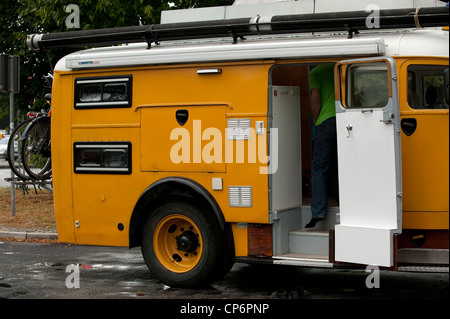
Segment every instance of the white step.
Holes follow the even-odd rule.
[[[298,254],[320,256],[329,256],[329,231],[320,231],[308,230],[300,229],[300,230],[289,232],[289,253],[294,254]]]
[[[327,215],[325,220],[322,221],[317,223],[315,227],[310,229],[311,230],[316,230],[318,231],[334,229],[336,224],[340,224],[340,211],[339,207],[335,206],[330,206],[332,207],[328,207]],[[302,227],[304,228],[306,224],[308,224],[311,219],[311,207],[309,206],[302,206]]]
[[[304,227],[311,219],[311,206],[302,206],[302,228],[294,231],[289,232],[289,253],[293,254],[297,254],[321,256],[326,256],[328,259],[329,251],[329,230],[335,228],[335,225],[340,223],[339,207],[332,206],[328,208],[327,216],[325,220],[318,222],[314,228],[306,229]]]
[[[330,229],[334,229],[336,224],[340,224],[339,207],[335,206],[329,206],[327,217],[324,221],[317,223],[315,228],[305,229],[305,225],[311,220],[311,210],[310,206],[305,205],[297,208],[284,211],[276,212],[272,217],[274,221],[274,255],[278,256],[291,253],[296,254],[324,256],[328,257],[328,234]]]
[[[333,264],[328,262],[328,256],[311,255],[293,254],[286,254],[282,255],[273,257],[273,264],[309,267],[332,268]]]

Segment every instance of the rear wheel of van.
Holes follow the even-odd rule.
[[[224,251],[227,251],[226,240],[214,215],[208,210],[186,202],[178,201],[163,204],[155,209],[146,222],[143,233],[142,244],[142,251],[145,262],[155,277],[165,284],[172,287],[198,287],[209,283],[217,277],[217,273],[222,271],[224,261]]]

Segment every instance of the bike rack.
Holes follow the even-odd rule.
[[[23,192],[28,194],[28,186],[33,185],[34,188],[36,193],[37,193],[36,185],[39,188],[45,189],[51,193],[53,193],[52,183],[52,179],[42,180],[28,179],[24,179],[16,177],[13,178],[5,178],[4,180],[9,183],[14,183],[15,186],[18,187],[22,188]]]

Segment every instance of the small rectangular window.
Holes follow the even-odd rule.
[[[445,98],[445,93],[446,89],[444,81],[444,72],[448,65],[410,65],[408,68],[408,90],[407,97],[409,106],[414,109],[448,109],[449,105]]]
[[[106,108],[124,108],[131,107],[132,103],[132,75],[126,75],[124,76],[102,77],[76,78],[75,83],[75,108],[78,109]]]
[[[131,174],[131,142],[76,142],[74,145],[74,169],[75,173],[94,174]]]
[[[93,102],[101,102],[101,85],[95,84],[93,85],[82,85],[79,90],[79,98],[80,102],[84,103]]]
[[[346,104],[348,108],[372,108],[383,107],[387,105],[389,97],[389,81],[387,65],[385,62],[375,62],[373,63],[355,64],[350,66],[347,70],[347,77],[349,81]]]
[[[100,167],[101,165],[101,149],[95,148],[91,149],[87,148],[82,150],[77,150],[77,161],[80,167]]]

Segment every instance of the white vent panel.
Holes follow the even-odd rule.
[[[229,189],[229,201],[230,207],[252,207],[252,187],[250,186],[230,186]]]
[[[250,124],[250,119],[228,119],[227,124],[227,136],[228,140],[249,140],[251,135]]]

